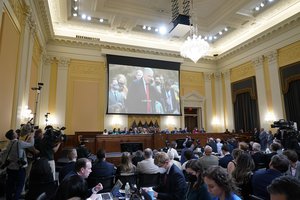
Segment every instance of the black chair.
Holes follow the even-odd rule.
[[[149,187],[158,186],[160,182],[160,180],[161,174],[159,173],[155,173],[157,174],[138,174],[138,185],[137,183],[138,188],[143,187]]]
[[[24,198],[29,200],[32,199],[38,199],[44,197],[44,198],[46,197],[49,199],[54,195],[58,187],[58,180],[53,180],[55,181],[45,182],[29,182],[29,189],[26,193]],[[43,194],[45,195],[42,195]]]
[[[119,180],[123,183],[122,188],[123,189],[124,189],[127,182],[132,186],[137,184],[137,175],[135,174],[119,174],[121,175],[117,175],[115,179],[116,181]]]
[[[99,183],[101,183],[103,187],[103,191],[102,189],[101,192],[110,192],[114,185],[115,176],[101,177],[95,177],[89,176],[87,180],[89,188],[91,188],[95,186]]]

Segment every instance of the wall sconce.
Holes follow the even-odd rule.
[[[275,121],[275,116],[273,112],[272,111],[268,111],[270,112],[267,112],[265,116],[265,120],[266,122],[270,122],[271,123]]]
[[[120,117],[121,116],[113,116],[111,122],[112,127],[115,128],[120,128],[121,124],[122,126],[122,121]]]
[[[221,123],[219,118],[217,117],[213,117],[212,122],[211,120],[211,125],[215,126],[219,126]]]
[[[27,107],[29,106],[24,106],[24,107],[21,112],[21,119],[22,123],[27,123],[31,118],[32,120],[33,116],[32,111]]]

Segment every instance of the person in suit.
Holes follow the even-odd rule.
[[[154,163],[159,167],[163,167],[166,171],[166,172],[163,183],[158,186],[153,188],[154,192],[154,196],[156,199],[165,200],[180,200],[185,199],[185,195],[187,190],[187,185],[182,171],[175,165],[174,165],[165,152],[158,152],[156,156],[155,155]]]
[[[119,90],[119,84],[117,79],[113,79],[111,82],[110,86],[109,95],[108,112],[111,112],[116,113],[124,111],[124,104],[125,100],[124,96]]]
[[[75,165],[77,157],[77,152],[75,148],[73,148],[68,150],[67,156],[69,160],[69,161],[64,167],[60,169],[59,174],[59,182],[61,183],[66,175],[71,171],[74,171],[75,169]]]
[[[166,113],[177,114],[179,113],[179,99],[176,98],[176,94],[174,89],[170,86],[172,86],[172,84],[171,80],[167,80],[169,81],[166,81],[164,87],[161,92],[164,100],[163,104],[164,104],[165,111]]]
[[[221,147],[222,153],[224,156],[219,159],[219,166],[223,167],[223,168],[227,169],[227,166],[229,162],[233,160],[233,158],[229,151],[229,148],[227,144],[225,144]]]
[[[97,153],[97,161],[93,164],[92,168],[91,177],[108,177],[116,174],[116,168],[113,164],[106,161],[105,152],[103,149],[99,149]]]
[[[287,176],[283,176],[273,180],[271,184],[267,187],[267,189],[270,195],[271,200],[295,200],[299,199],[300,193],[300,182],[298,179],[291,177]]]
[[[159,173],[163,173],[166,171],[162,168],[160,168],[154,164],[154,159],[152,158],[153,154],[152,150],[150,148],[146,148],[144,151],[144,160],[141,161],[137,163],[137,167],[136,169],[137,173],[144,174],[152,174]]]
[[[300,181],[300,162],[298,161],[298,157],[297,153],[293,150],[287,150],[282,153],[289,159],[290,163],[289,168],[285,173],[286,175],[294,177]]]
[[[160,97],[159,93],[156,88],[152,85],[154,72],[151,68],[145,68],[143,72],[143,77],[140,79],[134,80],[128,89],[128,93],[126,101],[126,107],[128,112],[131,113],[156,113],[156,102],[160,103]]]
[[[275,155],[273,156],[269,165],[269,169],[261,169],[255,172],[252,177],[252,183],[253,193],[256,197],[257,196],[266,200],[270,200],[270,197],[266,189],[266,188],[274,179],[283,175],[288,169],[289,165],[289,161],[285,155],[279,154],[281,155]]]
[[[205,170],[206,170],[211,167],[214,166],[218,166],[219,162],[219,160],[217,156],[212,155],[212,149],[211,147],[207,145],[204,149],[204,154],[200,159],[200,161],[204,169]]]

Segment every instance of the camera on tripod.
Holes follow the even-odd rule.
[[[51,144],[52,146],[56,146],[57,144],[61,142],[65,142],[67,138],[67,137],[62,131],[66,129],[65,127],[62,127],[58,129],[53,128],[53,126],[49,125],[45,127],[45,132],[43,140],[45,140]]]
[[[274,120],[273,124],[271,124],[271,128],[287,129],[292,129],[296,128],[294,126],[294,122],[292,121],[286,121],[283,119],[279,119],[281,120],[275,121]]]

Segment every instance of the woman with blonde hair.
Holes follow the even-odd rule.
[[[121,163],[117,168],[117,174],[132,174],[136,172],[136,166],[132,164],[131,156],[129,152],[123,152],[121,159]]]

